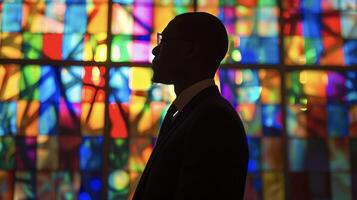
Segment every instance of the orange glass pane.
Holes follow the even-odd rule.
[[[0,65],[0,100],[3,101],[15,100],[19,97],[19,93],[20,73],[21,75],[20,70],[18,66],[16,65]]]
[[[39,122],[38,118],[39,114],[39,109],[40,103],[36,101],[32,101],[20,100],[17,103],[17,121],[18,133],[19,135],[30,136],[37,136],[38,134]]]
[[[97,135],[103,135],[104,129],[104,124],[105,116],[104,118],[105,110],[105,106],[104,102],[96,102],[94,103],[82,103],[81,124],[82,130],[82,134],[84,135],[88,135],[92,136]]]

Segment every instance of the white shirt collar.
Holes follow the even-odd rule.
[[[173,103],[177,107],[178,111],[182,111],[182,110],[186,104],[187,105],[194,96],[195,96],[201,91],[206,88],[210,86],[215,85],[215,83],[213,79],[206,79],[197,82],[183,90],[176,98]]]

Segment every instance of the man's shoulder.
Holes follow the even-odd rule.
[[[239,119],[239,117],[236,111],[232,105],[224,98],[221,96],[216,96],[214,97],[205,99],[200,103],[199,103],[197,107],[194,111],[196,113],[196,117],[200,117],[198,118],[212,116],[216,118],[219,117],[235,119]]]
[[[223,97],[220,95],[218,96],[216,96],[209,98],[206,99],[201,102],[199,107],[207,112],[220,112],[235,111],[235,110],[231,104]]]

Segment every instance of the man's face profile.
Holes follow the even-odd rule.
[[[173,84],[181,75],[185,68],[185,54],[184,49],[185,49],[184,45],[188,45],[181,39],[176,31],[176,23],[174,18],[167,26],[161,34],[161,38],[160,42],[152,51],[153,55],[155,56],[152,62],[153,76],[152,81],[154,82],[168,84]]]

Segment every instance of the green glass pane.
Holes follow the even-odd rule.
[[[275,0],[260,0],[258,1],[258,5],[259,7],[263,7],[276,6],[277,5],[277,1]]]
[[[182,14],[188,12],[189,12],[189,11],[188,7],[176,7],[174,8],[175,10],[176,15]]]
[[[220,0],[219,3],[220,6],[234,6],[236,3],[236,1],[234,0]]]
[[[306,64],[314,64],[318,63],[318,59],[319,54],[323,51],[323,48],[320,40],[319,39],[315,39],[305,38],[304,41],[305,41],[304,46],[305,56],[306,60]]]
[[[113,36],[113,38],[111,46],[111,60],[114,61],[121,62],[126,61],[130,61],[129,43],[130,45],[131,41],[132,43],[131,36],[127,35],[115,35],[117,36]]]
[[[287,86],[288,101],[290,104],[294,104],[299,103],[300,98],[304,97],[303,96],[302,85],[301,87],[300,80],[300,73],[298,72],[292,72],[289,74],[288,75],[286,80],[287,82],[286,86]]]
[[[39,89],[38,89],[41,72],[40,70],[40,66],[34,65],[27,65],[21,69],[20,89],[20,97],[21,99],[32,100],[39,100]]]
[[[42,44],[42,36],[41,34],[37,34],[29,33],[25,32],[27,33],[23,33],[23,47],[24,57],[28,59],[37,59],[41,58]]]

